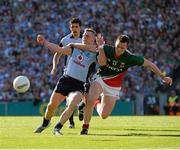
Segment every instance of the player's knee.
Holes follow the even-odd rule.
[[[101,113],[100,116],[102,119],[106,119],[109,115],[106,113]]]
[[[86,104],[87,102],[87,106],[88,105],[94,106],[95,100],[96,99],[89,99],[91,98],[87,99]]]
[[[55,106],[51,103],[47,105],[48,112],[49,111],[54,111],[55,110]]]

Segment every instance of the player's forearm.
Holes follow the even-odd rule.
[[[144,66],[148,68],[152,71],[158,76],[162,78],[160,79],[164,79],[165,76],[157,66],[158,65],[156,65],[150,61],[146,59],[145,58]]]
[[[51,52],[56,53],[62,53],[62,48],[60,47],[56,44],[50,42],[46,40],[44,43],[44,46],[48,48]]]
[[[102,47],[100,47],[98,48],[99,54],[97,58],[98,60],[98,64],[101,66],[105,66],[107,63],[107,58]]]
[[[73,43],[72,45],[71,43],[71,46],[78,49],[85,50],[93,52],[95,52],[96,49],[96,45],[90,45],[77,43]]]
[[[59,53],[55,53],[53,57],[53,68],[51,69],[56,69],[56,67],[59,62],[59,58],[60,58],[62,54],[61,53],[57,54]]]

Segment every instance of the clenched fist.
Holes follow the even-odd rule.
[[[172,78],[168,77],[164,77],[163,79],[163,83],[164,82],[167,84],[172,85],[172,81],[173,83]]]
[[[39,35],[37,37],[37,42],[42,45],[44,45],[44,44],[46,40],[44,37],[45,36]]]

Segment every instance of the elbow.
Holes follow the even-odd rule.
[[[147,68],[152,68],[154,65],[152,62],[146,59],[145,60],[143,66]]]
[[[62,52],[61,46],[60,48],[59,45],[55,50],[55,54],[56,52],[58,57]]]

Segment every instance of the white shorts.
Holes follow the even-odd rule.
[[[103,93],[102,94],[104,95],[116,97],[119,99],[119,95],[120,93],[121,87],[112,87],[106,84],[101,78],[102,77],[100,77],[96,75],[95,78],[94,82],[98,82],[101,86],[103,90]]]

